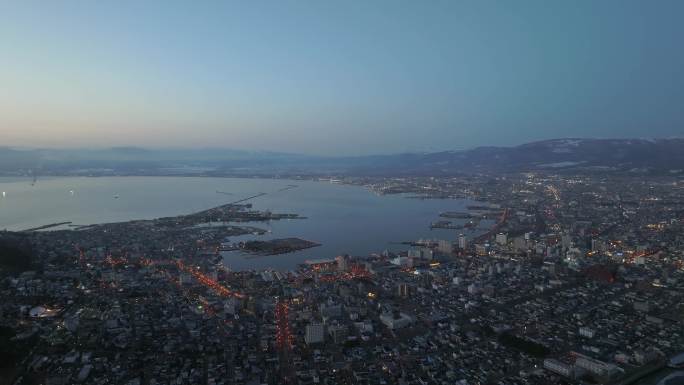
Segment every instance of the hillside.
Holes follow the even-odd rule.
[[[18,150],[0,147],[0,173],[7,175],[29,175],[33,173],[40,175],[200,175],[223,176],[282,175],[452,175],[456,174],[536,171],[545,170],[585,172],[616,172],[674,174],[684,173],[684,139],[586,139],[570,138],[541,141],[509,147],[478,147],[470,150],[351,157],[317,156],[268,152],[255,152],[226,149],[173,149],[159,150],[124,147],[99,150]]]

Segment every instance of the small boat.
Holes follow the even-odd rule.
[[[117,194],[116,194],[112,197],[115,199],[119,199],[119,195]]]

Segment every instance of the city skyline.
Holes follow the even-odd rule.
[[[28,147],[99,148],[116,146],[167,147],[214,147],[312,154],[357,155],[466,149],[485,145],[508,146],[539,140],[568,137],[641,138],[680,136],[684,115],[681,111],[683,56],[678,48],[684,28],[676,20],[684,4],[664,1],[654,8],[641,1],[555,3],[449,2],[425,4],[379,2],[334,4],[274,3],[266,4],[208,3],[204,8],[169,2],[137,4],[17,3],[3,5],[0,20],[0,47],[5,54],[0,73],[0,125],[3,145]]]
[[[25,1],[0,2],[0,385],[381,385],[665,385],[684,384],[684,25],[684,1],[602,0],[272,1],[207,0]]]

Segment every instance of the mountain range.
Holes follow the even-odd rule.
[[[476,173],[499,173],[541,171],[566,172],[615,172],[675,174],[684,174],[684,139],[597,139],[568,138],[533,142],[511,147],[496,147],[490,146],[458,151],[346,157],[328,157],[272,152],[259,152],[217,148],[195,149],[149,149],[134,147],[117,147],[98,150],[92,149],[28,149],[0,148],[0,173],[7,175],[213,175],[400,175],[452,175]]]

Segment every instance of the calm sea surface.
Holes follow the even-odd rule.
[[[331,258],[339,254],[364,255],[385,250],[400,250],[407,247],[394,242],[417,240],[421,238],[449,239],[455,240],[458,230],[431,230],[429,224],[439,219],[438,214],[443,211],[464,209],[469,202],[461,200],[430,200],[410,199],[403,196],[378,196],[361,187],[310,181],[298,181],[263,179],[164,177],[51,178],[41,179],[32,187],[30,178],[0,178],[0,229],[21,230],[53,223],[70,221],[79,225],[156,218],[190,213],[228,203],[260,193],[268,194],[249,201],[255,209],[286,213],[296,213],[308,218],[250,224],[272,232],[261,236],[232,237],[229,241],[291,237],[299,237],[321,243],[322,246],[289,254],[246,259],[244,255],[233,253],[224,253],[225,265],[237,270],[267,268],[290,269],[307,259]],[[299,186],[285,191],[277,191],[292,184]]]

